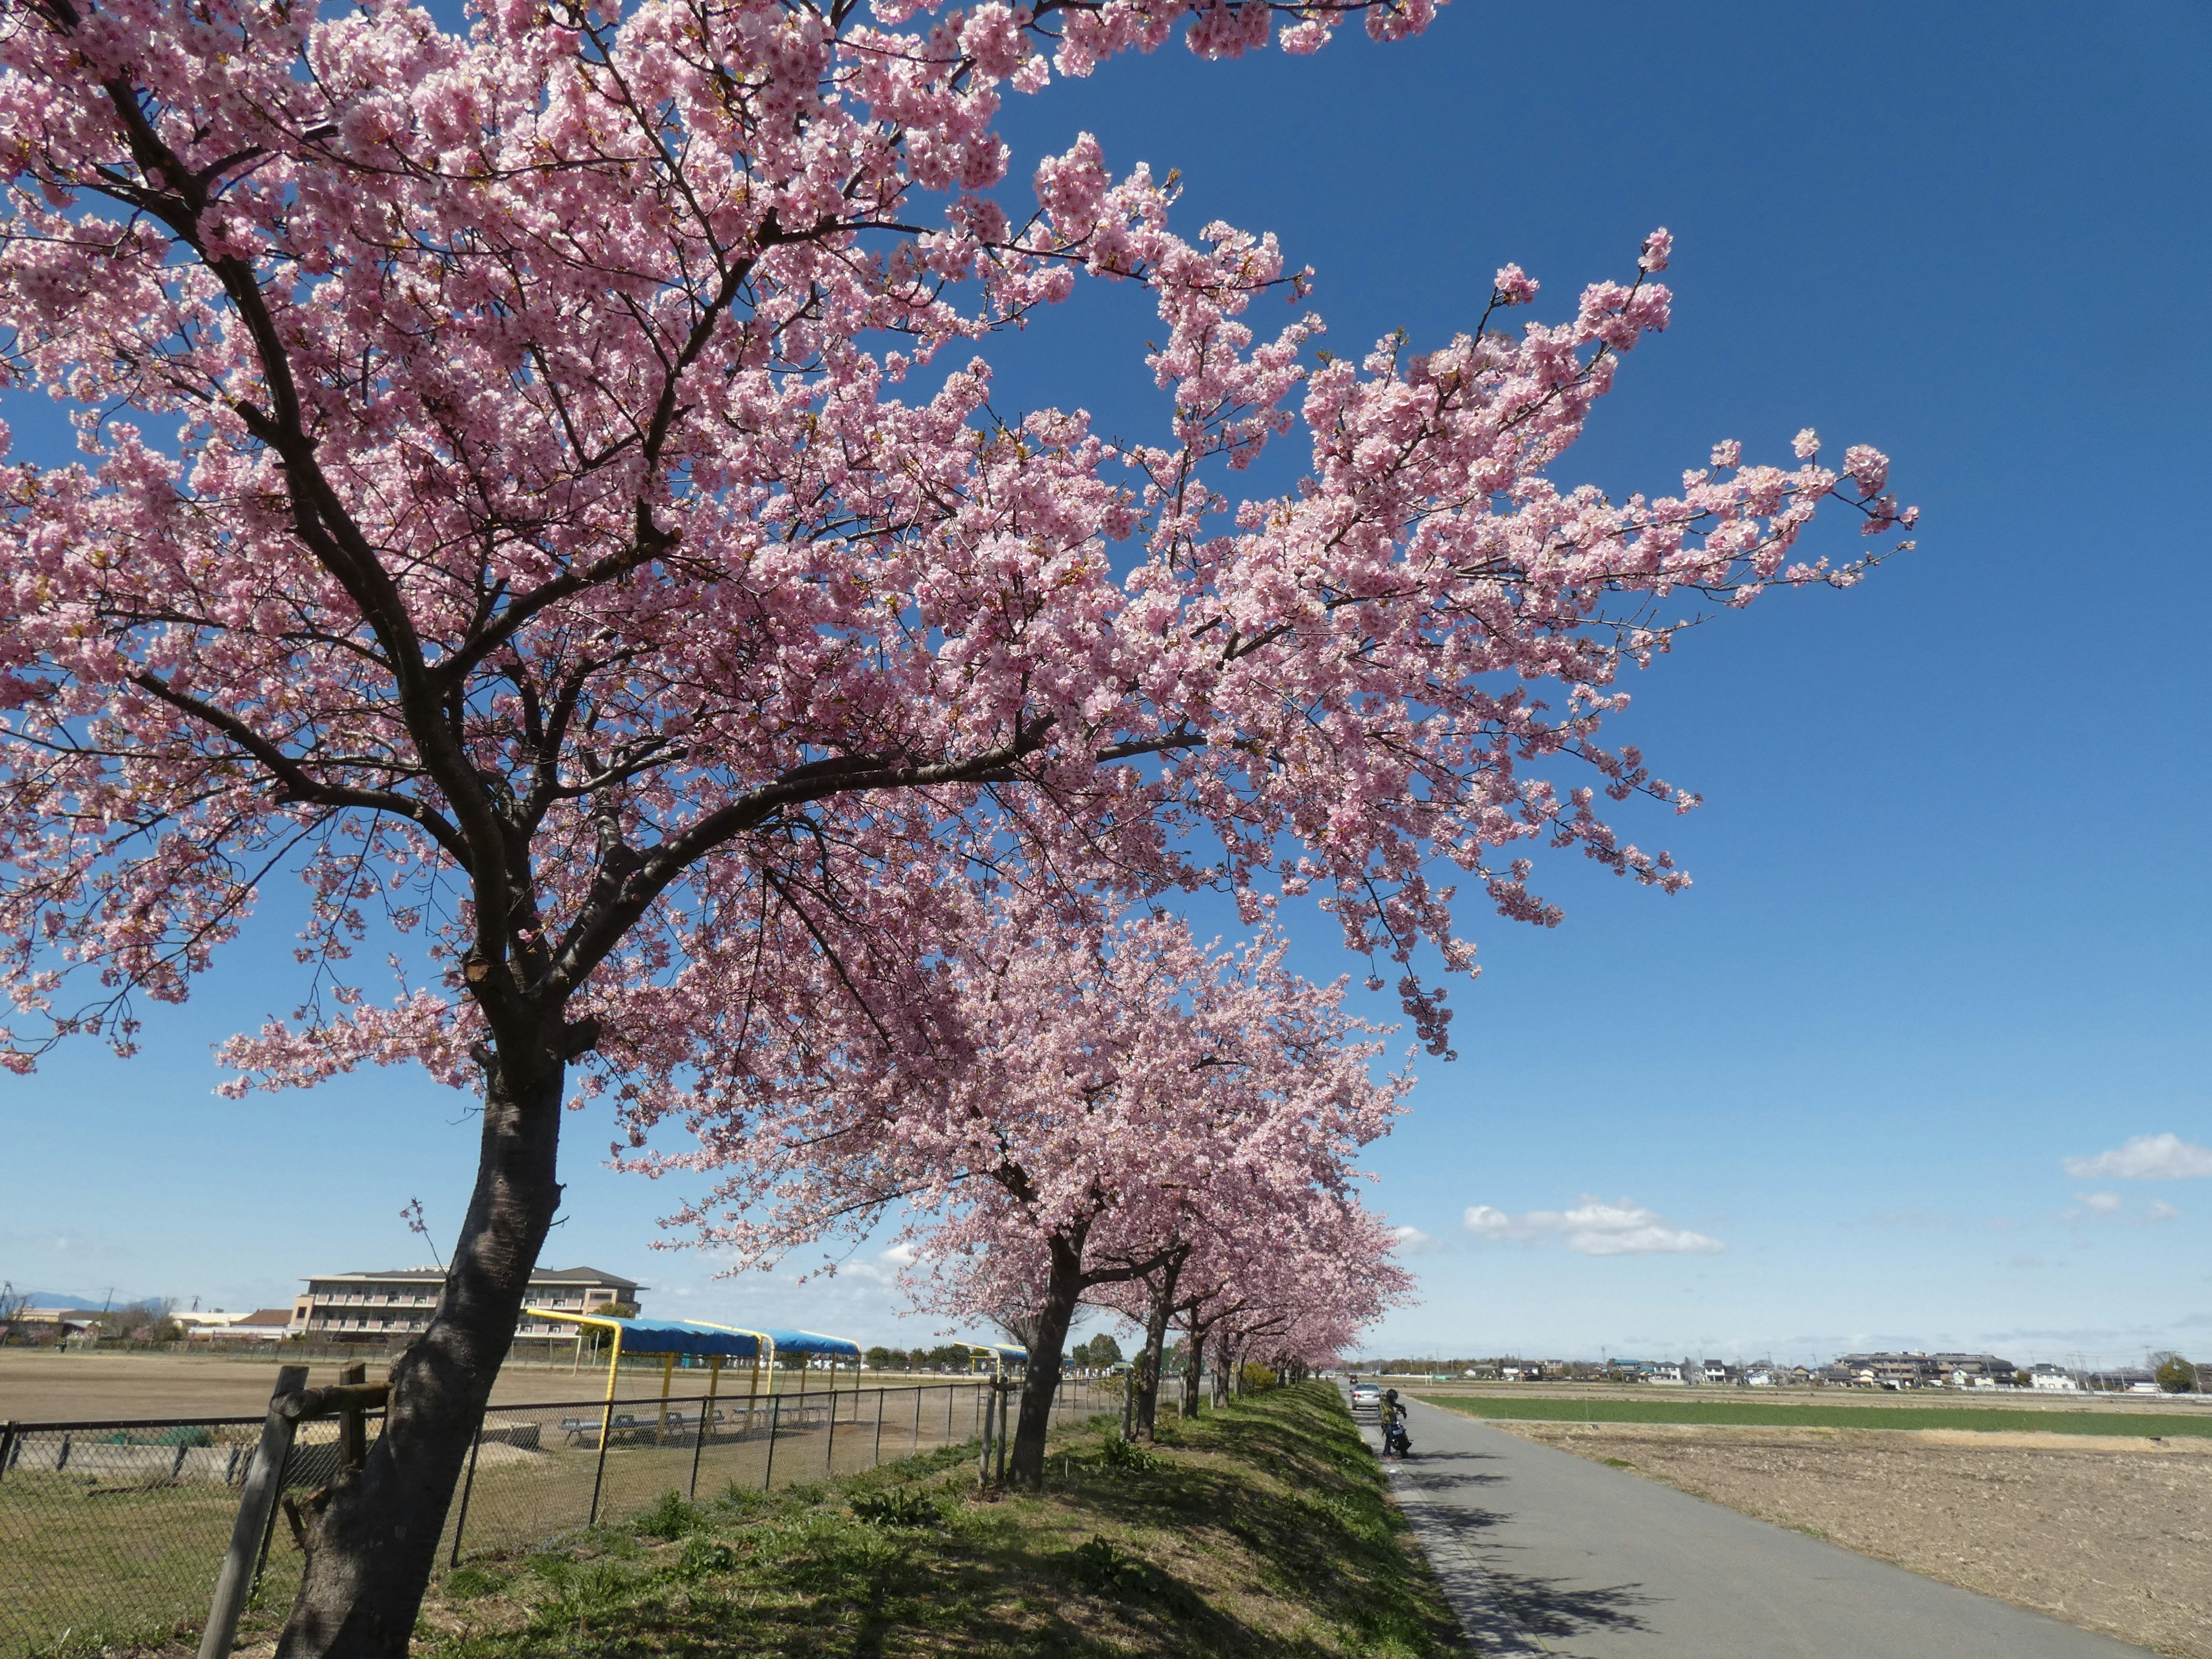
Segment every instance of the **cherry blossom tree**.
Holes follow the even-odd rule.
[[[641,1079],[623,1104],[637,1144],[679,1112],[699,1139],[696,1151],[635,1152],[629,1162],[645,1171],[716,1170],[716,1187],[673,1220],[751,1266],[825,1239],[869,1235],[891,1219],[917,1259],[908,1279],[947,1311],[988,1310],[1022,1329],[1030,1353],[1010,1468],[1015,1480],[1037,1483],[1069,1323],[1086,1295],[1148,1274],[1227,1229],[1256,1229],[1258,1237],[1310,1228],[1306,1212],[1345,1202],[1358,1150],[1389,1130],[1409,1079],[1370,1077],[1381,1042],[1342,1006],[1344,986],[1315,987],[1284,967],[1286,941],[1271,930],[1237,950],[1201,946],[1179,918],[1138,915],[1102,931],[1083,923],[1054,929],[1018,911],[967,930],[968,944],[939,957],[932,1048],[895,1048],[866,1011],[830,994],[787,1025],[784,1063],[742,1074],[714,1066],[680,1106],[674,1079]]]
[[[1866,563],[1790,561],[1818,503],[1837,498],[1876,533],[1905,523],[1874,449],[1778,468],[1723,445],[1674,493],[1614,498],[1548,476],[1633,344],[1667,320],[1665,234],[1645,241],[1632,280],[1593,284],[1557,323],[1492,328],[1535,284],[1509,266],[1470,331],[1423,352],[1395,339],[1353,361],[1319,353],[1317,317],[1255,328],[1255,302],[1307,289],[1271,238],[1215,223],[1191,240],[1170,227],[1174,185],[1081,138],[1011,191],[998,103],[1188,27],[1196,51],[1312,50],[1351,12],[1382,37],[1418,33],[1431,6],[1115,0],[953,10],[761,0],[479,0],[463,33],[394,0],[328,13],[288,0],[12,0],[0,40],[0,138],[9,171],[0,260],[6,374],[57,399],[82,454],[2,474],[9,602],[0,624],[0,928],[12,1012],[0,1052],[19,1070],[70,1035],[132,1047],[143,1001],[181,1001],[281,873],[306,882],[300,1011],[232,1046],[242,1086],[308,1084],[367,1061],[415,1063],[484,1097],[478,1168],[437,1314],[394,1367],[386,1432],[316,1516],[284,1655],[403,1650],[447,1502],[556,1205],[559,1112],[574,1081],[700,1030],[702,985],[748,997],[825,960],[886,1021],[926,1020],[939,895],[982,878],[1030,891],[1148,896],[1206,882],[1319,894],[1356,950],[1392,964],[1425,1041],[1446,1048],[1445,1009],[1413,969],[1425,940],[1450,972],[1474,965],[1438,858],[1471,876],[1508,917],[1550,922],[1522,854],[1546,840],[1662,888],[1683,878],[1601,819],[1596,793],[1690,803],[1598,738],[1621,672],[1668,649],[1667,606],[1746,602],[1772,584],[1849,583]],[[987,362],[961,348],[1065,298],[1086,279],[1146,284],[1162,317],[1163,441],[1109,447],[1072,410],[999,417]],[[1238,496],[1231,475],[1296,428],[1310,465],[1281,495]],[[398,988],[356,954],[380,945],[400,960]]]
[[[1413,1279],[1394,1260],[1395,1237],[1377,1218],[1340,1192],[1286,1204],[1267,1194],[1250,1194],[1212,1204],[1206,1213],[1182,1212],[1176,1237],[1152,1269],[1138,1278],[1104,1287],[1092,1297],[1144,1331],[1135,1369],[1134,1432],[1147,1439],[1156,1434],[1164,1346],[1170,1329],[1182,1331],[1182,1415],[1196,1415],[1208,1352],[1218,1382],[1256,1340],[1271,1353],[1305,1355],[1334,1352],[1411,1291]]]

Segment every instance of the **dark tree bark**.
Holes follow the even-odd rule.
[[[1042,1487],[1051,1409],[1062,1372],[1062,1357],[1068,1329],[1081,1297],[1089,1284],[1082,1265],[1079,1244],[1056,1236],[1050,1241],[1051,1267],[1035,1318],[1035,1337],[1030,1343],[1008,1475],[1012,1484],[1033,1489]]]
[[[1139,1437],[1149,1442],[1157,1438],[1157,1408],[1162,1376],[1164,1343],[1182,1259],[1180,1254],[1160,1267],[1157,1277],[1146,1276],[1152,1294],[1148,1311],[1144,1346],[1136,1369],[1136,1430]]]
[[[426,1331],[393,1362],[386,1425],[359,1471],[341,1474],[311,1519],[301,1586],[277,1651],[280,1659],[404,1659],[452,1497],[498,1371],[512,1342],[530,1275],[561,1197],[556,1164],[565,1066],[553,1043],[520,1066],[489,1055],[478,1177],[440,1302]]]
[[[1188,1419],[1200,1416],[1200,1396],[1206,1336],[1194,1321],[1189,1340],[1184,1353],[1181,1414]]]

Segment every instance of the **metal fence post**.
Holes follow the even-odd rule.
[[[771,1395],[769,1403],[769,1419],[767,1454],[764,1464],[763,1492],[767,1493],[770,1489],[773,1460],[780,1419],[781,1395]]]
[[[879,1385],[878,1411],[875,1422],[875,1430],[871,1468],[880,1467],[883,1424],[887,1399],[887,1392],[884,1387]]]
[[[707,1438],[714,1420],[721,1359],[719,1355],[712,1358],[708,1393],[699,1416],[688,1496],[696,1500],[700,1464]]]
[[[824,1474],[826,1479],[834,1474],[834,1442],[837,1395],[835,1385],[836,1375],[833,1360],[833,1367],[831,1374],[832,1385],[828,1401],[828,1415],[826,1426]]]
[[[596,1526],[612,1430],[623,1327],[617,1325],[614,1329],[605,1402],[603,1407],[592,1497],[587,1518],[587,1526]]]
[[[280,1366],[271,1402],[234,1523],[230,1544],[220,1570],[208,1620],[198,1650],[198,1659],[228,1659],[240,1617],[258,1569],[251,1560],[258,1548],[265,1555],[265,1536],[273,1519],[283,1470],[295,1431],[295,1423],[279,1411],[279,1402],[303,1389],[309,1373],[305,1366]]]
[[[0,1479],[3,1479],[15,1455],[19,1436],[18,1419],[9,1419],[3,1424],[0,1424]]]
[[[456,1519],[449,1565],[457,1568],[460,1562],[463,1536],[469,1510],[478,1455],[483,1439],[483,1430],[480,1422],[475,1440],[471,1446]]]
[[[948,1445],[953,1443],[952,1436],[954,1413],[954,1404],[953,1395],[956,1385],[948,1382],[945,1386],[947,1397],[947,1415],[945,1443]]]

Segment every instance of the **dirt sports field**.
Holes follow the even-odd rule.
[[[258,1415],[265,1410],[279,1361],[276,1358],[237,1358],[198,1355],[61,1352],[52,1350],[0,1349],[0,1419],[31,1421]],[[502,1370],[492,1394],[495,1405],[598,1400],[605,1395],[604,1366],[570,1370],[569,1365],[510,1361]],[[625,1365],[617,1390],[623,1398],[651,1398],[660,1392],[660,1374],[656,1364]],[[309,1361],[311,1385],[336,1382],[338,1361]],[[676,1392],[697,1395],[706,1388],[702,1372],[677,1373]],[[914,1380],[901,1376],[879,1379],[871,1375],[866,1387]],[[384,1358],[380,1355],[369,1361],[371,1379],[381,1378]],[[823,1386],[818,1376],[810,1384],[817,1391]],[[854,1386],[848,1372],[840,1386]],[[793,1386],[787,1376],[779,1388]]]
[[[1939,1579],[2018,1603],[2171,1656],[2212,1659],[2212,1439],[2192,1436],[2159,1440],[2040,1433],[1491,1421],[1492,1426],[1639,1474]]]

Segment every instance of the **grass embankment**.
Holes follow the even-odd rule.
[[[2164,1414],[1957,1406],[1814,1405],[1675,1398],[1629,1399],[1472,1396],[1422,1393],[1417,1396],[1431,1404],[1479,1418],[1542,1421],[1897,1430],[1931,1429],[2149,1437],[2176,1436],[2212,1437],[2212,1413]]]
[[[434,1592],[419,1632],[429,1659],[526,1659],[538,1655],[1054,1656],[1063,1659],[1147,1659],[1151,1656],[1299,1656],[1408,1659],[1452,1649],[1457,1630],[1334,1389],[1309,1383],[1167,1427],[1157,1455],[1127,1456],[1104,1422],[1054,1441],[1045,1492],[987,1498],[975,1492],[974,1453],[953,1447],[848,1479],[765,1496],[739,1490],[694,1507],[671,1497],[627,1525],[578,1535],[563,1547],[448,1572]]]

